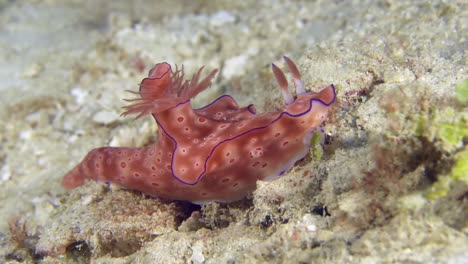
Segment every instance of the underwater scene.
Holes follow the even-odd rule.
[[[369,0],[353,1],[265,0],[255,1],[159,0],[112,1],[96,0],[0,0],[0,263],[279,263],[468,263],[468,80],[467,65],[468,7],[466,1],[413,1]]]

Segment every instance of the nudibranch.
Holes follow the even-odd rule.
[[[203,108],[193,109],[191,105],[191,98],[210,86],[217,70],[212,71],[202,79],[201,75],[203,67],[189,80],[184,80],[183,68],[173,70],[167,62],[156,64],[151,70],[148,77],[141,82],[138,94],[141,98],[130,100],[133,104],[125,107],[126,111],[123,115],[138,114],[137,119],[151,113],[159,127],[157,141],[153,146],[139,148],[121,147],[103,147],[95,149],[88,153],[84,160],[64,176],[62,183],[65,188],[70,189],[80,186],[88,179],[107,184],[114,184],[123,188],[137,190],[150,195],[177,200],[184,200],[200,204],[212,201],[227,202],[241,199],[256,188],[256,180],[271,180],[280,176],[308,153],[311,134],[326,120],[330,106],[334,103],[336,96],[334,85],[330,85],[317,93],[305,91],[298,69],[289,58],[283,57],[291,73],[296,91],[296,99],[288,88],[288,81],[284,74],[276,65],[272,64],[272,70],[281,89],[285,103],[281,110],[257,114],[253,105],[242,107],[229,95],[223,95]]]

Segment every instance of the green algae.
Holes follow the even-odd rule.
[[[450,185],[452,181],[452,179],[448,177],[442,177],[437,181],[424,193],[424,197],[431,200],[435,200],[439,198],[445,197],[448,193],[450,189]]]
[[[463,138],[468,136],[468,131],[466,121],[461,118],[453,123],[443,123],[437,124],[437,136],[446,144],[451,148],[454,147],[459,147],[463,145]]]
[[[433,200],[447,196],[451,189],[451,185],[461,181],[468,185],[468,149],[464,143],[468,135],[468,117],[465,109],[455,106],[451,106],[440,109],[436,109],[429,115],[422,115],[416,118],[414,132],[416,136],[424,138],[430,142],[438,144],[440,149],[450,155],[453,155],[454,164],[449,173],[442,176],[425,191],[424,196],[429,199]],[[456,98],[461,102],[465,102],[468,97],[468,79],[457,86],[456,93]]]
[[[453,167],[450,174],[450,178],[454,179],[455,180],[462,181],[468,184],[468,149],[466,146],[465,149],[456,155],[457,159],[454,166]]]
[[[455,92],[456,98],[462,103],[468,103],[468,79],[466,79],[463,81],[456,87]]]
[[[427,120],[425,117],[421,116],[422,117],[419,117],[416,123],[415,134],[418,137],[420,137],[424,135],[425,128],[428,121]]]
[[[323,155],[322,139],[323,137],[320,131],[315,131],[312,136],[310,142],[311,149],[310,151],[312,155],[315,160],[321,160]]]
[[[414,131],[415,135],[419,137],[425,137],[431,142],[438,141],[442,143],[442,148],[446,151],[451,152],[462,147],[464,138],[468,137],[468,122],[466,112],[458,111],[451,107],[448,107],[444,109],[436,111],[428,117],[423,115],[415,118],[417,121],[415,122]]]
[[[449,193],[451,184],[461,181],[468,185],[468,148],[465,147],[464,150],[455,155],[456,158],[455,163],[451,170],[449,174],[439,179],[425,192],[424,196],[429,199],[433,200],[444,197]]]

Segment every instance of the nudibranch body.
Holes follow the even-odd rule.
[[[93,179],[99,182],[112,183],[127,189],[138,190],[151,195],[178,200],[186,200],[195,203],[205,203],[211,201],[229,202],[241,199],[256,188],[256,180],[271,180],[280,176],[308,153],[310,137],[314,130],[319,127],[326,118],[330,105],[336,100],[335,87],[331,85],[317,93],[304,91],[299,72],[293,62],[285,56],[285,61],[293,77],[297,98],[289,92],[287,79],[281,70],[272,64],[274,74],[281,88],[286,103],[282,110],[257,114],[253,105],[241,108],[231,96],[223,95],[210,104],[200,109],[192,109],[190,99],[211,85],[211,81],[216,73],[216,69],[200,80],[202,68],[189,80],[183,80],[183,69],[173,71],[168,63],[158,63],[141,83],[139,94],[142,98],[131,100],[136,102],[126,108],[124,115],[138,113],[137,118],[151,113],[159,126],[157,143],[153,146],[139,148],[117,147],[103,147],[92,150],[82,162],[64,176],[62,184],[69,189],[82,185],[86,179]]]

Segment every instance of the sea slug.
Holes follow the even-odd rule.
[[[156,64],[140,85],[139,99],[133,99],[133,104],[127,106],[125,114],[138,114],[137,118],[151,113],[159,127],[157,143],[152,146],[139,148],[119,147],[103,147],[95,149],[88,153],[84,160],[64,176],[62,183],[65,188],[70,189],[83,185],[86,179],[92,179],[102,183],[115,184],[123,188],[137,190],[155,196],[177,200],[185,200],[200,204],[212,201],[228,202],[241,199],[256,188],[256,180],[271,180],[280,176],[308,153],[311,134],[326,120],[330,105],[334,103],[336,97],[335,88],[331,85],[318,92],[306,92],[295,64],[289,58],[283,57],[291,73],[296,91],[296,99],[290,92],[285,74],[273,63],[272,70],[279,84],[285,103],[281,110],[257,114],[253,105],[241,108],[231,96],[223,95],[205,107],[193,109],[191,105],[191,98],[210,86],[217,70],[213,70],[206,77],[201,78],[203,67],[189,80],[184,80],[183,68],[173,70],[167,62]]]

